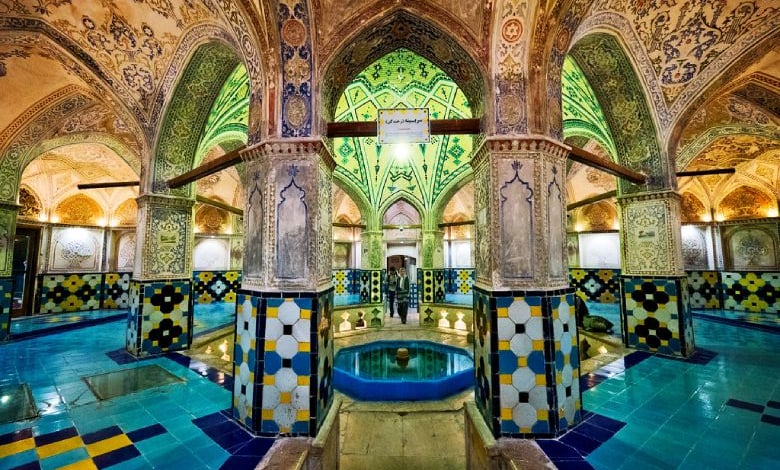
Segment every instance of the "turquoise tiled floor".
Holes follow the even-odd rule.
[[[88,462],[99,468],[164,468],[169,469],[252,468],[262,454],[267,445],[248,445],[251,440],[220,412],[230,406],[231,392],[188,367],[186,357],[171,355],[121,364],[108,356],[124,349],[123,319],[71,331],[56,332],[0,345],[0,386],[27,382],[40,412],[36,419],[0,425],[0,468],[56,468],[71,464]],[[694,318],[694,327],[698,354],[688,362],[637,352],[595,373],[600,378],[582,394],[586,421],[558,440],[539,441],[560,468],[635,469],[677,468],[688,469],[780,469],[780,360],[777,356],[780,334]],[[98,402],[81,377],[148,364],[157,364],[185,381]],[[216,327],[232,314],[211,305],[212,315],[199,315],[198,305],[195,318],[204,332]]]

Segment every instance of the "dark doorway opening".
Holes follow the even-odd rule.
[[[35,282],[37,271],[37,262],[41,229],[34,227],[17,227],[14,239],[14,247],[12,268],[13,290],[11,316],[15,317],[33,314]]]

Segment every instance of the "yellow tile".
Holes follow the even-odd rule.
[[[299,352],[310,352],[310,343],[308,342],[299,342],[299,346],[298,348]]]
[[[300,317],[303,319],[310,319],[311,317],[311,310],[307,309],[301,309],[300,312]]]
[[[512,420],[513,417],[511,408],[502,408],[501,411],[501,419],[504,420]]]
[[[275,376],[271,375],[264,375],[263,380],[263,384],[266,385],[274,385],[275,383]]]
[[[540,317],[542,316],[542,311],[541,306],[531,306],[531,316]]]
[[[124,433],[116,436],[87,445],[87,451],[90,456],[93,457],[107,453],[120,448],[132,445],[132,443]]]
[[[502,384],[507,385],[512,383],[512,376],[509,374],[500,374],[499,376],[500,380],[500,384]]]
[[[298,410],[296,414],[296,421],[308,421],[310,417],[309,411],[307,410]]]
[[[263,409],[262,412],[262,420],[273,420],[274,409]]]
[[[299,377],[298,375],[298,382],[297,382],[299,386],[306,386],[310,384],[310,380],[309,376],[300,375]]]
[[[527,367],[527,356],[522,356],[517,358],[517,363],[518,367],[524,368]]]
[[[536,375],[535,376],[535,381],[536,385],[546,385],[546,379],[544,374],[538,374]]]
[[[2,458],[22,452],[35,448],[34,438],[30,438],[24,439],[14,442],[8,444],[0,445],[0,458]]]
[[[544,340],[532,340],[532,349],[535,351],[544,351]]]
[[[87,459],[59,468],[62,470],[97,470],[97,467],[91,459]]]
[[[504,340],[500,340],[499,343],[499,350],[510,350],[510,341]]]
[[[508,308],[497,308],[497,317],[500,318],[507,318],[508,316]]]
[[[42,446],[36,448],[37,453],[41,459],[49,457],[83,446],[83,443],[79,435],[66,439]]]
[[[278,307],[268,307],[266,312],[266,316],[270,318],[277,318],[278,316]]]
[[[283,404],[287,404],[291,403],[291,393],[289,392],[281,392],[280,395],[280,403]]]
[[[536,415],[537,413],[537,419],[540,421],[547,421],[548,419],[548,410],[544,409],[538,409]]]
[[[265,343],[265,350],[268,351],[275,351],[276,346],[276,342],[272,340],[266,340]]]

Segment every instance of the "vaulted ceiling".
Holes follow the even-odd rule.
[[[663,2],[639,2],[631,0],[591,0],[462,2],[453,0],[266,0],[233,2],[228,0],[0,0],[0,167],[0,200],[13,200],[18,196],[20,175],[77,171],[68,163],[101,149],[104,167],[130,169],[136,176],[113,170],[107,179],[139,178],[148,168],[174,92],[190,59],[201,44],[217,41],[235,53],[243,66],[232,70],[218,102],[206,104],[213,112],[205,129],[192,129],[202,136],[194,162],[213,157],[240,144],[242,132],[254,137],[277,136],[289,129],[280,98],[290,85],[309,86],[315,101],[307,122],[312,136],[319,131],[317,93],[327,93],[328,83],[319,82],[327,66],[352,71],[350,64],[336,62],[368,56],[383,45],[425,30],[437,39],[423,51],[433,67],[449,66],[447,74],[471,96],[476,88],[459,80],[480,73],[487,78],[483,108],[495,117],[489,128],[498,132],[523,131],[515,120],[544,107],[557,92],[552,88],[542,100],[528,95],[527,108],[518,110],[510,99],[526,90],[503,86],[514,77],[531,76],[560,51],[571,51],[573,60],[561,61],[562,83],[576,90],[577,100],[564,101],[562,136],[596,152],[614,158],[615,122],[637,104],[605,92],[619,76],[594,76],[592,70],[608,70],[615,53],[598,48],[615,43],[628,64],[647,111],[662,159],[667,155],[676,170],[736,167],[735,175],[678,179],[678,190],[696,199],[707,213],[740,188],[749,188],[776,204],[780,193],[780,69],[780,8],[775,0],[671,0]],[[570,171],[569,201],[604,192],[605,178],[575,164]],[[397,22],[380,29],[381,19],[402,11],[414,31]],[[85,159],[76,175],[101,173],[98,164]],[[446,57],[471,57],[471,68],[458,69]],[[70,176],[71,185],[54,191],[62,197],[75,193],[76,176]],[[240,205],[233,185],[223,195],[211,195]],[[615,38],[613,42],[588,39],[605,34]],[[508,90],[505,103],[497,98],[496,92]],[[386,37],[365,32],[370,27]],[[587,48],[589,61],[580,64]],[[299,60],[311,51],[309,62]],[[36,159],[38,167],[25,168]]]

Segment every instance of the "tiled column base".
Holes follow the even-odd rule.
[[[680,277],[621,276],[621,301],[624,314],[621,319],[626,346],[655,353],[686,357],[690,356],[695,351],[692,317],[689,306],[687,277]]]
[[[0,278],[0,341],[7,341],[10,337],[11,308],[13,287],[13,278]]]
[[[574,288],[551,291],[490,292],[475,286],[474,290],[476,397],[478,407],[496,437],[537,438],[557,436],[582,420],[582,403],[579,385],[579,358],[578,337],[574,312]]]
[[[144,281],[132,280],[130,287],[130,308],[127,327],[126,348],[129,353],[139,357],[159,354],[189,348],[192,342],[193,320],[191,300],[191,279],[173,279],[162,281]]]
[[[325,417],[333,399],[332,371],[334,352],[332,323],[333,303],[333,288],[317,293],[266,293],[240,290],[237,299],[237,313],[233,371],[235,379],[232,406],[232,417],[256,435],[271,436],[281,435],[296,436],[315,436]]]

